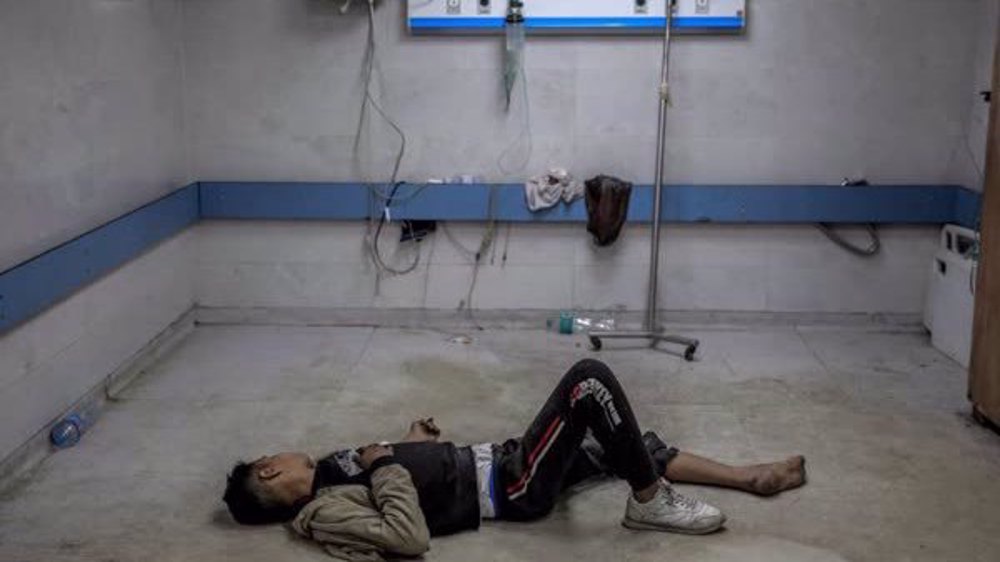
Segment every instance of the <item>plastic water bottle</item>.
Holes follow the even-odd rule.
[[[576,320],[575,313],[568,311],[562,311],[558,317],[547,319],[546,324],[549,331],[557,332],[564,335],[572,335],[576,330]]]
[[[72,413],[56,424],[52,429],[50,433],[50,441],[56,448],[63,449],[73,447],[79,442],[84,432],[89,428],[93,421],[94,416],[94,412],[87,410],[80,410],[82,411]]]

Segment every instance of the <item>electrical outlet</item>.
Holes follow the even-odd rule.
[[[710,13],[710,0],[696,0],[696,14],[706,15]]]
[[[462,0],[447,0],[446,7],[447,5],[447,13],[450,15],[457,15],[461,14],[462,8]]]
[[[477,0],[478,6],[478,14],[488,14],[492,13],[491,0]]]
[[[637,14],[644,14],[648,13],[648,0],[635,0],[634,5],[634,12]]]

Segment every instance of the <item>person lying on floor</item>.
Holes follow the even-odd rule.
[[[721,529],[726,519],[721,510],[696,499],[685,497],[672,488],[670,482],[698,483],[733,488],[767,497],[805,484],[805,459],[799,455],[777,463],[739,467],[729,466],[667,447],[653,431],[642,434],[619,381],[605,363],[585,359],[571,368],[558,385],[522,438],[509,440],[500,445],[490,443],[461,447],[439,441],[440,432],[431,418],[414,422],[404,442],[336,452],[317,462],[305,453],[283,453],[236,465],[229,476],[224,498],[235,521],[245,524],[264,524],[290,521],[296,533],[323,544],[331,555],[350,560],[378,560],[385,555],[417,556],[429,550],[429,538],[478,528],[482,519],[531,521],[549,514],[563,490],[590,477],[611,474],[628,481],[631,488],[622,524],[630,529],[705,534]]]

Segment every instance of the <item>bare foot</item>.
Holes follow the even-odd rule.
[[[747,467],[748,475],[745,491],[762,496],[772,496],[784,491],[796,488],[804,485],[806,481],[805,460],[804,456],[794,456],[784,461]]]

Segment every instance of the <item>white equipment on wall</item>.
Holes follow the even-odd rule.
[[[662,0],[524,0],[525,30],[530,33],[596,33],[619,34],[661,34],[666,21],[666,2]],[[408,25],[412,34],[503,33],[509,0],[408,0]],[[741,33],[746,29],[747,19],[746,0],[677,0],[671,26],[675,33]]]
[[[947,225],[942,231],[941,246],[935,256],[930,274],[928,292],[924,315],[924,325],[932,332],[932,345],[966,368],[970,365],[973,328],[978,239],[976,231],[953,225]]]

